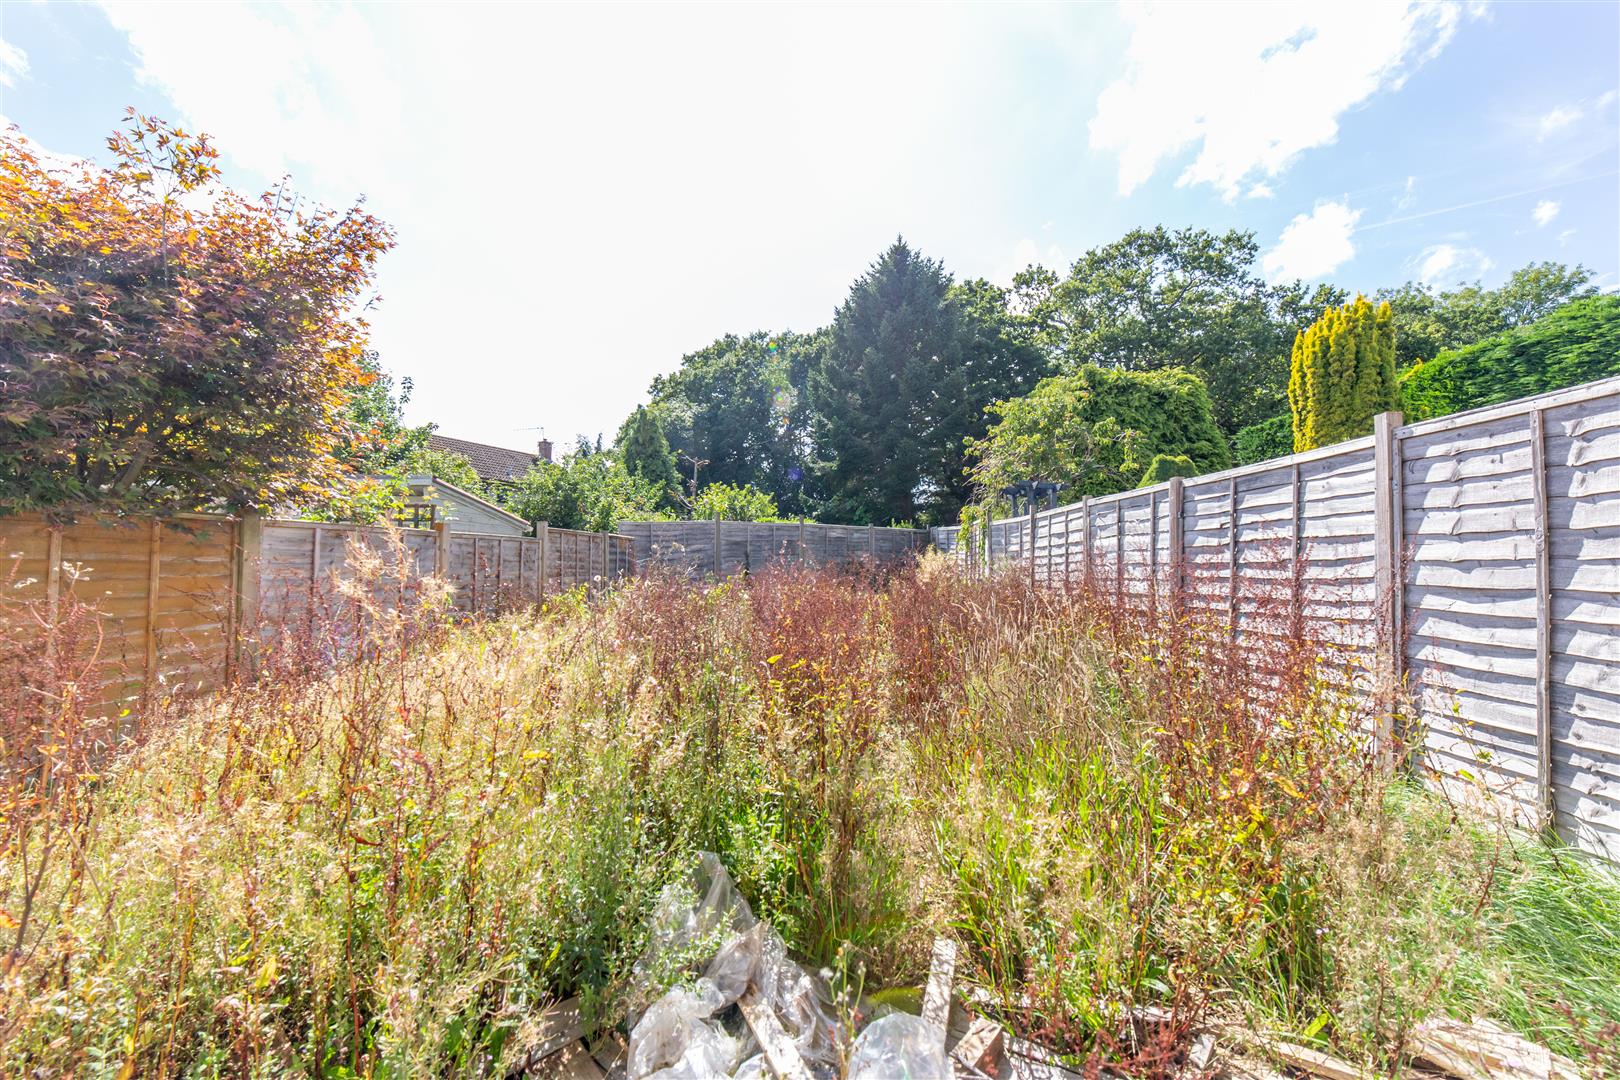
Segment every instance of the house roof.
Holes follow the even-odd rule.
[[[539,460],[534,452],[509,449],[433,434],[429,438],[429,446],[434,449],[455,453],[467,458],[481,478],[487,481],[507,482],[516,480],[526,473]]]

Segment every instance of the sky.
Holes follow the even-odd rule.
[[[304,196],[339,207],[361,198],[398,233],[378,272],[372,338],[385,367],[415,385],[407,417],[453,436],[517,447],[615,431],[657,375],[724,333],[813,329],[829,322],[852,282],[898,234],[959,277],[1006,281],[1032,261],[1059,268],[1138,225],[1252,230],[1268,277],[1370,290],[1407,281],[1497,284],[1530,260],[1585,264],[1607,290],[1620,284],[1620,3],[1028,5],[488,5],[52,4],[0,1],[0,118],[52,153],[99,158],[126,105],[212,135],[231,186],[259,192],[286,174]]]

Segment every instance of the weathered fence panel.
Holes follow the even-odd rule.
[[[990,523],[959,544],[955,531],[934,531],[935,543],[969,568],[1008,563],[1026,564],[1034,581],[1089,581],[1130,595],[1179,585],[1190,604],[1215,619],[1227,618],[1235,636],[1268,632],[1258,609],[1281,598],[1296,609],[1306,633],[1333,648],[1333,679],[1366,694],[1404,685],[1413,719],[1423,732],[1422,759],[1439,781],[1481,782],[1529,825],[1552,825],[1578,845],[1620,860],[1620,378],[1403,427],[1397,413],[1381,417],[1375,436],[1228,471],[1103,497]]]
[[[105,692],[98,706],[111,710],[132,705],[147,687],[165,692],[216,686],[226,672],[237,619],[235,567],[236,521],[190,514],[167,521],[90,521],[54,527],[35,514],[0,519],[0,557],[4,557],[8,602],[41,602],[53,611],[70,598],[92,607],[99,615],[102,634],[95,673]]]
[[[538,538],[516,538],[449,533],[445,527],[428,530],[187,514],[162,522],[151,519],[98,520],[52,527],[37,515],[0,518],[0,583],[7,584],[7,601],[55,606],[71,597],[94,607],[102,634],[96,680],[107,688],[97,706],[111,712],[134,707],[147,689],[166,693],[210,689],[229,677],[247,627],[265,638],[321,615],[335,604],[338,580],[355,581],[351,544],[377,553],[385,569],[372,588],[380,608],[387,606],[398,579],[396,551],[402,551],[407,579],[437,572],[450,579],[454,607],[465,612],[489,612],[583,585],[594,587],[634,572],[633,548],[629,537],[540,527]]]
[[[488,613],[512,608],[516,604],[542,601],[546,595],[564,592],[581,585],[596,589],[633,571],[634,557],[630,537],[553,528],[542,525],[536,538],[448,533],[445,575],[454,588],[453,602],[458,611]]]
[[[774,562],[801,562],[820,566],[865,561],[881,564],[903,563],[928,546],[929,533],[923,530],[800,523],[772,523],[704,520],[671,522],[620,522],[617,533],[632,539],[636,565],[661,564],[678,567],[692,574],[710,573],[721,577],[740,572],[755,572]]]

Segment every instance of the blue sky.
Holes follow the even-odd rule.
[[[301,192],[333,204],[362,195],[400,234],[380,273],[374,341],[389,369],[415,380],[412,420],[437,422],[444,433],[514,446],[615,429],[655,375],[724,332],[813,328],[828,321],[851,281],[897,233],[962,276],[1005,280],[1031,260],[1058,266],[1140,224],[1253,230],[1268,274],[1369,290],[1411,279],[1495,284],[1532,259],[1585,263],[1610,290],[1620,281],[1620,3],[813,7],[81,5],[0,3],[0,115],[50,152],[94,156],[128,104],[214,135],[231,185],[256,191],[287,172]]]

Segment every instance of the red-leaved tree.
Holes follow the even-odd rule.
[[[284,184],[258,199],[245,198],[217,184],[216,152],[209,141],[130,111],[124,127],[108,139],[114,167],[53,163],[14,131],[0,132],[0,514],[40,509],[59,519],[89,512],[170,512],[274,506],[339,481],[332,445],[344,435],[343,405],[370,376],[361,366],[374,267],[393,241],[391,230],[359,205],[340,211],[301,205]]]

